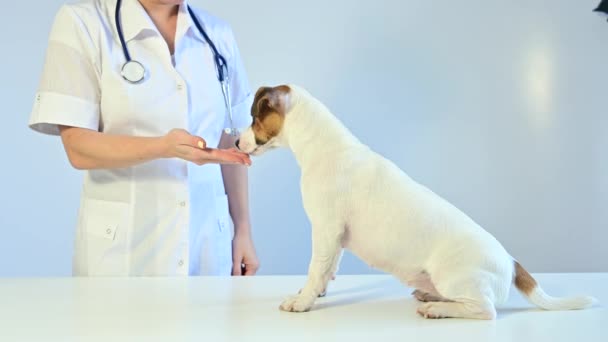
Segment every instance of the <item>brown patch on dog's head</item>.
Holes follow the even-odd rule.
[[[290,105],[290,96],[291,89],[285,85],[274,87],[263,87],[259,88],[255,95],[251,110],[251,114],[253,118],[252,127],[257,145],[264,145],[271,139],[277,136],[281,131],[285,120],[285,116],[289,109]]]

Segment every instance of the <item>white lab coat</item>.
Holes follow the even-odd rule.
[[[121,11],[123,32],[132,58],[142,63],[148,69],[144,83],[134,85],[124,81],[119,72],[125,60],[117,34],[114,16],[116,0],[89,0],[63,6],[59,11],[52,27],[42,76],[30,120],[30,128],[46,134],[58,134],[58,125],[81,127],[112,134],[146,137],[164,136],[171,128],[182,128],[205,139],[209,146],[217,146],[223,129],[229,125],[211,50],[192,22],[184,3],[179,9],[174,56],[170,55],[166,43],[143,8],[137,0],[124,0]],[[80,276],[139,276],[230,275],[232,264],[231,242],[234,231],[219,165],[198,166],[179,159],[161,159],[122,169],[86,171],[81,199],[73,262],[73,274]],[[201,10],[195,9],[198,18],[219,50],[228,59],[235,123],[238,128],[250,125],[251,93],[232,31],[226,23]]]

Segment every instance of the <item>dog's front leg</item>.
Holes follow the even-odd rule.
[[[305,312],[310,310],[316,299],[320,294],[324,293],[328,283],[339,260],[342,252],[341,241],[342,233],[329,230],[313,229],[313,245],[312,256],[309,268],[307,282],[298,295],[288,298],[281,304],[280,309],[284,311],[297,312]]]
[[[344,251],[345,250],[341,248],[338,254],[337,258],[335,258],[332,268],[330,279],[331,280],[335,280],[336,278],[339,267],[339,265],[343,256]],[[327,286],[319,295],[319,297],[325,297],[327,293]]]

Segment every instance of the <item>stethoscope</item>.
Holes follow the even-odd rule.
[[[230,127],[224,129],[224,133],[234,136],[239,134],[238,130],[234,127],[231,102],[230,91],[228,80],[228,67],[225,58],[219,52],[216,47],[203,28],[190,7],[191,6],[187,6],[189,14],[198,30],[202,35],[211,48],[214,56],[214,60],[218,75],[218,79],[220,83],[227,112],[230,122]],[[123,34],[120,18],[121,0],[117,0],[116,12],[115,13],[116,27],[126,61],[121,70],[122,77],[128,82],[132,84],[137,84],[143,81],[146,75],[146,69],[140,62],[131,59]]]

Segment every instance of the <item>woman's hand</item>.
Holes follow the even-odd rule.
[[[232,244],[233,246],[232,250],[233,258],[233,267],[232,276],[250,276],[255,275],[260,265],[256,253],[251,235],[246,233],[239,233],[239,229],[237,228]]]
[[[194,163],[200,165],[211,163],[224,164],[232,164],[251,165],[251,161],[248,155],[239,151],[235,148],[231,149],[217,149],[207,148],[205,140],[203,138],[192,135],[185,130],[181,129],[173,129],[168,134],[161,138],[163,145],[163,157],[168,158],[180,158]]]

